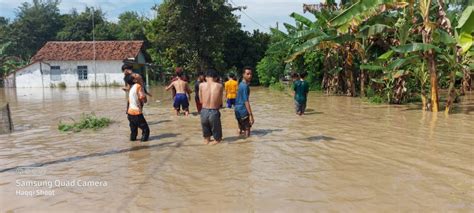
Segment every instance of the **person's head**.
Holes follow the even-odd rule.
[[[184,73],[182,72],[177,72],[176,75],[179,79],[183,80],[184,78]]]
[[[294,71],[291,75],[291,77],[293,80],[297,80],[299,78],[299,74],[295,72]]]
[[[176,67],[175,69],[175,73],[178,74],[179,73],[183,73],[183,68],[181,67]]]
[[[209,69],[206,73],[206,77],[207,79],[211,79],[215,82],[217,82],[218,78],[218,74],[217,71],[213,70],[214,69]]]
[[[134,83],[143,84],[143,80],[142,76],[136,73],[133,73],[132,75],[133,81]]]
[[[247,82],[250,82],[252,78],[253,72],[252,74],[253,69],[250,67],[244,67],[243,70],[242,75],[243,79]]]
[[[123,64],[121,70],[122,68],[122,72],[126,75],[132,74],[133,73],[132,68],[133,70],[133,66],[129,64]]]
[[[304,79],[307,75],[308,73],[306,71],[302,71],[304,72],[300,73],[300,75],[299,75],[301,79]]]
[[[234,73],[230,73],[229,76],[229,81],[231,79],[235,80],[235,74]]]
[[[201,71],[199,71],[198,74],[198,80],[201,82],[203,82],[205,78],[205,76],[203,72]]]

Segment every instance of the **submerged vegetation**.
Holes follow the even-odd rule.
[[[71,124],[63,123],[61,120],[58,125],[58,130],[62,131],[63,132],[71,131],[75,132],[79,132],[84,129],[91,129],[96,130],[107,127],[112,121],[108,118],[102,117],[98,117],[93,113],[89,114],[82,114],[82,115],[79,121],[75,121]]]
[[[264,85],[278,84],[281,79],[293,72],[308,71],[308,80],[312,86],[319,84],[322,90],[327,94],[367,97],[368,102],[399,104],[421,100],[423,109],[437,112],[439,108],[439,89],[448,89],[446,100],[446,111],[449,112],[456,97],[464,94],[471,89],[471,72],[473,65],[473,54],[474,6],[468,1],[438,0],[375,0],[343,1],[339,5],[333,0],[328,0],[320,4],[306,5],[305,9],[314,15],[315,21],[296,13],[290,15],[295,21],[294,25],[284,23],[285,30],[275,28],[271,29],[271,42],[265,56],[256,66],[260,81]]]

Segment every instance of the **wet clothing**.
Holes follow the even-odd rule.
[[[297,80],[299,81],[295,81],[293,85],[295,93],[295,101],[296,101],[301,104],[305,104],[307,100],[307,95],[309,91],[309,85],[306,81],[302,80]]]
[[[188,98],[186,94],[184,93],[177,93],[174,98],[174,100],[173,107],[177,110],[179,111],[181,107],[184,111],[188,111],[189,105]]]
[[[296,113],[301,114],[299,113],[303,114],[305,111],[306,107],[306,103],[300,103],[296,101],[295,102],[295,107]]]
[[[131,141],[135,141],[137,137],[138,132],[138,128],[140,128],[142,130],[142,134],[141,141],[146,141],[149,139],[150,131],[149,127],[143,115],[144,114],[134,115],[130,115],[129,113],[128,117],[130,130],[131,131],[130,135],[130,139]]]
[[[148,125],[144,117],[142,112],[143,108],[143,103],[145,99],[145,93],[143,87],[139,84],[133,84],[129,92],[128,108],[127,112],[131,134],[130,132],[130,140],[135,141],[138,133],[138,128],[142,129],[142,136],[141,141],[147,141],[149,136],[150,132]]]
[[[219,141],[222,140],[222,136],[221,115],[218,109],[209,109],[203,108],[200,113],[202,130],[203,132],[203,137],[207,138],[213,136],[215,140]]]
[[[238,89],[238,84],[236,80],[230,79],[224,85],[225,90],[226,94],[226,98],[229,99],[234,99],[236,98]]]
[[[142,114],[143,103],[146,98],[145,95],[143,87],[139,84],[133,84],[133,85],[130,90],[128,96],[129,94],[128,103],[129,103],[128,107],[127,114],[132,115],[138,115]]]
[[[294,92],[295,90],[295,95],[294,100],[295,98],[295,103],[296,113],[304,113],[305,109],[306,109],[307,95],[309,91],[309,86],[307,82],[303,80],[298,80],[294,82],[293,86]]]
[[[235,99],[227,99],[227,108],[232,108],[233,104],[235,107]]]
[[[249,101],[250,90],[248,84],[243,81],[239,84],[239,85],[237,94],[235,102],[235,114],[237,119],[242,118],[244,118],[249,115],[249,113],[246,108],[245,103],[245,102]]]
[[[238,124],[240,131],[250,130],[251,126],[252,126],[250,122],[249,116],[247,116],[243,118],[237,118]]]

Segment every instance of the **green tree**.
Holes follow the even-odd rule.
[[[56,34],[63,26],[58,7],[60,0],[33,0],[31,4],[26,2],[19,7],[19,11],[15,20],[11,23],[8,35],[9,40],[15,48],[11,48],[8,54],[11,55],[20,56],[24,59],[28,59],[49,40],[54,40]]]
[[[119,15],[119,20],[117,26],[119,28],[118,39],[121,40],[146,40],[145,30],[145,26],[148,24],[146,18],[138,15],[138,13],[132,11],[128,11]]]
[[[114,38],[116,31],[113,24],[107,22],[104,14],[101,9],[95,9],[91,7],[86,7],[84,11],[79,14],[74,8],[70,14],[66,14],[61,17],[64,23],[64,27],[58,32],[56,36],[58,40],[67,41],[89,41],[93,40],[93,21],[94,25],[95,34],[98,35],[97,40],[109,40]]]
[[[151,48],[149,52],[154,61],[166,67],[177,66],[183,66],[188,69],[193,70],[204,70],[211,67],[221,70],[225,69],[226,65],[224,61],[224,45],[226,37],[236,28],[240,28],[236,16],[232,14],[233,7],[224,0],[200,0],[196,1],[180,0],[166,0],[155,8],[157,14],[156,18],[151,21],[147,29],[147,37],[151,44]]]

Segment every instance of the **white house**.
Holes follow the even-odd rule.
[[[49,41],[33,56],[29,65],[13,72],[5,79],[5,87],[16,87],[20,88],[31,87],[55,87],[61,85],[68,87],[123,85],[123,75],[121,68],[124,60],[135,59],[134,71],[143,73],[145,68],[145,58],[143,54],[143,41],[69,41],[65,42]]]

